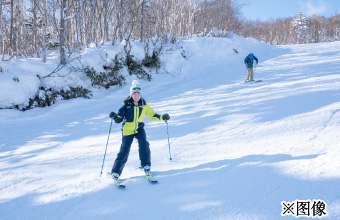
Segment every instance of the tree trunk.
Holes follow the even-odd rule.
[[[14,18],[15,20],[14,15],[14,0],[11,0],[10,5],[10,17],[11,15],[10,20],[10,47],[12,51],[12,54],[14,50],[15,52],[14,45],[13,35],[14,33]]]
[[[37,54],[37,57],[40,58],[39,50],[37,44],[38,40],[37,25],[37,11],[38,13],[37,4],[37,0],[33,0],[33,45],[34,49]]]
[[[65,44],[65,26],[64,13],[64,9],[66,9],[66,0],[61,0],[60,21],[60,31],[59,29],[60,35],[60,63],[64,65],[66,64]]]
[[[43,0],[43,5],[44,15],[43,22],[42,26],[43,24],[43,29],[42,44],[43,60],[44,64],[46,61],[46,43],[45,39],[47,34],[46,25],[47,27],[47,8],[46,1],[48,0]]]
[[[140,33],[140,42],[144,41],[143,40],[143,32],[144,26],[143,28],[144,22],[144,8],[145,0],[142,0],[141,3],[141,18]]]

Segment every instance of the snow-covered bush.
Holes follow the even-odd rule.
[[[158,56],[157,56],[155,52],[153,52],[152,56],[147,56],[143,59],[141,64],[146,67],[150,68],[154,68],[159,69],[160,67],[160,60]]]
[[[59,48],[60,44],[58,41],[52,39],[48,41],[45,45],[48,50],[55,50]]]
[[[207,29],[204,29],[202,33],[197,33],[197,37],[217,37],[228,38],[232,37],[234,33],[230,31],[223,31],[216,28],[213,28],[211,31],[207,31]]]
[[[51,88],[47,89],[43,87],[41,87],[38,92],[38,93],[34,98],[30,98],[27,105],[16,105],[14,108],[18,110],[24,111],[37,107],[42,107],[51,106],[51,105],[56,103],[57,100],[69,100],[69,99],[81,97],[89,99],[91,95],[89,90],[82,87],[72,88],[71,89],[67,90],[56,91]]]
[[[125,82],[125,77],[121,74],[121,70],[125,67],[123,67],[123,62],[122,58],[118,58],[120,54],[115,54],[115,58],[111,59],[107,57],[107,59],[103,59],[103,60],[107,61],[103,63],[100,68],[97,67],[96,69],[92,66],[87,65],[83,70],[85,74],[91,81],[92,86],[97,87],[101,87],[108,88],[113,85],[117,85],[122,86]],[[104,71],[100,71],[97,69],[100,69]],[[108,55],[107,53],[106,56],[108,56]]]
[[[151,81],[152,77],[151,74],[147,73],[143,68],[143,65],[139,62],[135,60],[133,55],[131,55],[126,57],[125,63],[128,69],[129,75],[136,75],[138,79],[144,79],[150,81]]]
[[[117,85],[121,86],[123,85],[125,81],[125,77],[119,74],[119,69],[123,68],[121,64],[119,62],[114,65],[114,67],[108,66],[104,66],[105,71],[107,72],[101,72],[97,73],[94,69],[95,68],[87,66],[84,71],[87,77],[90,78],[91,82],[92,82],[92,86],[96,86],[108,88],[113,85]]]

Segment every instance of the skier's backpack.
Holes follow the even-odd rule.
[[[247,67],[252,68],[253,66],[254,55],[252,53],[250,54],[245,58],[245,62],[247,66]]]

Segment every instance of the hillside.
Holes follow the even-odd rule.
[[[258,41],[235,36],[231,39],[219,38],[191,38],[182,42],[183,50],[166,53],[160,58],[164,69],[158,74],[154,74],[151,82],[141,80],[142,94],[148,103],[157,113],[170,115],[169,130],[172,159],[170,163],[166,124],[146,119],[146,131],[152,154],[152,171],[160,183],[156,185],[149,184],[138,169],[139,163],[137,142],[134,141],[127,164],[121,177],[128,188],[122,190],[115,188],[105,175],[99,177],[110,125],[109,112],[118,110],[123,100],[128,96],[131,79],[121,88],[115,87],[95,90],[91,99],[78,98],[66,101],[61,100],[49,107],[37,108],[23,112],[6,109],[0,110],[0,219],[6,220],[13,219],[120,219],[231,219],[253,220],[258,219],[297,219],[291,216],[282,217],[282,202],[323,200],[327,205],[328,216],[321,219],[340,219],[340,153],[339,148],[340,132],[340,42],[304,45],[270,46]],[[113,124],[104,168],[105,173],[110,170],[121,143],[121,124]],[[264,80],[258,83],[243,83],[246,73],[243,60],[250,51],[254,53],[260,61],[255,70],[255,79]],[[24,60],[17,60],[8,65],[19,66]],[[34,65],[26,71],[34,72]],[[89,52],[88,59],[96,57]],[[237,49],[239,53],[234,53],[233,49]],[[50,70],[54,66],[45,66]],[[181,55],[184,50],[186,58]]]

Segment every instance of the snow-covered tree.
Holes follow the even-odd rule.
[[[297,35],[298,39],[298,43],[303,44],[301,43],[306,43],[308,39],[308,20],[306,16],[304,15],[302,11],[297,15],[299,16],[294,17],[292,21],[292,25],[293,29]]]
[[[173,36],[190,36],[204,32],[208,33],[215,28],[224,32],[234,32],[240,28],[240,10],[243,5],[234,0],[127,0],[12,0],[0,0],[0,55],[31,55],[36,53],[39,57],[42,51],[44,61],[45,44],[50,45],[49,40],[53,39],[59,42],[61,63],[66,63],[66,49],[70,55],[74,47],[78,48],[83,45],[88,46],[93,43],[97,45],[110,41],[114,44],[117,40],[122,41],[126,33],[130,34],[129,39],[142,41],[146,39],[161,38],[169,34]]]

